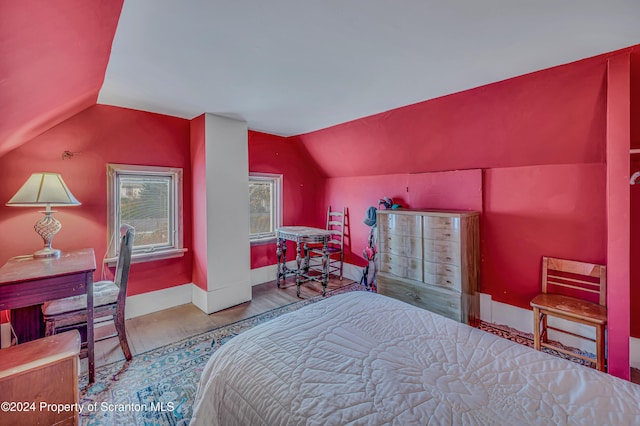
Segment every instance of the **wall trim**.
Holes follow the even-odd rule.
[[[532,310],[520,308],[515,306],[493,301],[491,295],[480,293],[481,310],[481,320],[486,322],[508,326],[524,333],[533,334],[533,317]],[[550,331],[550,339],[558,341],[566,345],[590,352],[595,354],[595,344],[572,336]],[[549,325],[555,323],[575,333],[595,337],[595,330],[591,327],[585,326],[571,322],[564,321],[556,318],[549,318]]]
[[[251,286],[259,285],[260,284],[275,280],[276,276],[276,265],[270,265],[258,268],[251,269],[250,274],[250,282]],[[287,262],[287,266],[289,266],[290,262]]]
[[[640,338],[630,337],[630,367],[637,368],[635,369],[640,369]]]
[[[505,325],[525,333],[533,334],[533,321],[532,310],[520,308],[515,306],[493,301],[491,295],[480,293],[480,319],[485,322]],[[595,354],[595,344],[591,342],[560,333],[550,331],[550,339],[558,341],[568,346],[571,346]],[[556,320],[557,324],[575,333],[595,337],[595,333],[594,328],[554,318],[549,320],[551,326]],[[630,337],[630,366],[636,368],[640,368],[640,338],[636,338]]]
[[[125,312],[125,318],[132,318],[171,308],[192,302],[192,291],[191,287],[196,285],[191,283],[181,285],[131,296],[127,296]]]
[[[186,284],[131,296],[127,296],[127,301],[125,317],[128,319],[152,313],[182,305],[192,303],[207,314],[248,301],[247,295],[239,294],[237,287],[229,287],[207,292],[193,283]],[[250,273],[250,282],[252,286],[275,280],[276,272],[276,265],[269,265],[264,267],[252,269]],[[344,263],[343,278],[359,281],[363,268],[352,264]],[[228,306],[224,306],[219,303],[220,299],[230,298],[228,303],[233,303]],[[289,268],[295,267],[296,263],[295,260],[286,262]]]
[[[192,285],[192,293],[191,300],[193,304],[205,313],[209,314],[246,302],[251,301],[252,297],[251,287],[246,285],[240,286],[236,285],[215,289],[210,291],[206,291],[196,285]]]
[[[0,348],[5,348],[10,346],[11,344],[11,327],[10,323],[6,322],[8,323],[1,323],[0,326],[0,344],[1,342]]]

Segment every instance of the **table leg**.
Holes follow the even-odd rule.
[[[93,272],[86,273],[87,299],[87,337],[88,359],[89,383],[95,383],[95,358],[94,345],[95,341],[94,336],[94,309],[93,286]]]
[[[304,258],[304,262],[302,268],[304,273],[307,274],[309,273],[310,265],[310,251],[307,244],[305,243],[304,242],[303,250]]]
[[[283,240],[277,237],[276,241],[276,245],[277,267],[277,274],[276,283],[278,288],[280,288],[280,277],[284,275],[284,271],[282,267],[282,261],[283,252],[282,248]],[[285,247],[286,245],[286,241],[285,243]]]
[[[329,275],[328,271],[329,267],[329,261],[328,242],[328,238],[323,238],[323,253],[322,257],[323,257],[322,285],[323,289],[322,292],[322,296],[325,296],[328,283],[328,279]]]
[[[297,266],[296,273],[296,282],[297,292],[296,290],[297,297],[300,297],[301,273],[301,263],[302,259],[301,254],[301,244],[300,242],[296,242],[296,262]]]

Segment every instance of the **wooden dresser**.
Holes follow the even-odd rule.
[[[75,425],[79,423],[78,405],[79,401],[78,374],[79,367],[80,335],[76,329],[0,350],[0,401],[3,405],[0,411],[0,424],[13,425]]]
[[[377,215],[378,243],[378,268],[377,283],[378,293],[395,298],[455,320],[473,325],[479,317],[479,297],[477,291],[479,268],[479,212],[434,210],[378,210]]]

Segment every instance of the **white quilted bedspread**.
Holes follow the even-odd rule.
[[[526,347],[386,297],[366,292],[353,292],[329,298],[255,327],[236,337],[215,352],[204,370],[195,403],[192,425],[383,425],[521,425],[532,424],[625,425],[640,424],[640,387],[614,377]]]

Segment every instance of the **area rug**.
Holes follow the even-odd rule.
[[[324,299],[321,295],[296,302],[215,329],[151,351],[135,355],[132,361],[120,361],[96,369],[96,382],[88,387],[88,378],[86,374],[80,378],[80,417],[82,425],[187,425],[191,417],[193,402],[201,373],[206,363],[213,353],[226,342],[238,334],[266,321]],[[351,291],[365,291],[366,287],[353,283],[327,292],[327,297]]]

